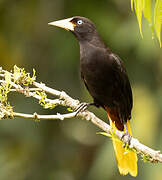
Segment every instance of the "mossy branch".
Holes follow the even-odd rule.
[[[91,112],[87,110],[80,112],[77,115],[75,111],[79,105],[81,105],[80,101],[72,98],[63,91],[59,91],[46,86],[45,84],[36,82],[35,70],[33,70],[33,74],[31,77],[29,73],[26,73],[24,69],[19,68],[15,65],[13,71],[9,72],[4,70],[0,67],[0,119],[3,119],[19,117],[26,119],[41,120],[62,120],[75,117],[79,117],[92,123],[104,131],[102,134],[111,137],[113,132],[112,127],[97,117]],[[55,115],[40,115],[35,112],[34,114],[29,114],[14,112],[14,108],[9,104],[11,104],[8,100],[8,94],[11,92],[16,92],[24,94],[25,96],[34,98],[38,100],[40,105],[41,105],[45,108],[53,108],[59,105],[72,109],[70,110],[74,112],[69,112],[66,114],[62,114],[58,113]],[[158,151],[152,149],[141,143],[136,139],[132,137],[130,142],[130,146],[125,148],[136,152],[141,155],[143,160],[151,162],[162,162],[162,154]],[[126,144],[128,137],[125,135],[123,139],[123,132],[116,130],[115,133],[117,138]],[[54,99],[49,99],[46,94],[50,94],[54,96]]]

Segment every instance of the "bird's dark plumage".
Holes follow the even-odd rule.
[[[133,104],[132,93],[131,86],[125,69],[122,60],[108,48],[106,46],[100,37],[98,33],[94,24],[88,19],[84,17],[76,16],[63,20],[54,22],[49,24],[64,28],[71,31],[75,36],[78,40],[80,45],[80,64],[81,76],[90,94],[93,98],[95,104],[104,108],[107,112],[109,117],[112,121],[112,125],[119,130],[124,131],[125,125],[129,126],[129,121],[131,118],[131,112]],[[126,155],[121,143],[116,141],[113,139],[114,148],[116,153],[117,160],[120,173],[125,175],[129,172],[131,175],[136,176],[137,174],[137,158],[135,153],[131,152]],[[130,126],[128,130],[131,135]]]
[[[80,58],[81,76],[89,92],[93,98],[95,103],[103,107],[103,108],[108,107],[111,112],[115,112],[119,117],[115,123],[119,130],[123,130],[124,128],[123,124],[131,117],[132,103],[133,103],[132,96],[132,92],[130,84],[125,68],[124,68],[122,60],[116,55],[109,50],[99,36],[95,26],[89,19],[77,16],[70,21],[76,25],[73,32],[76,37],[79,41],[80,47]],[[82,20],[82,24],[77,24],[78,20]]]

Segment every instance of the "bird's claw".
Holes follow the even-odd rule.
[[[77,114],[84,111],[90,106],[93,105],[97,106],[96,105],[95,103],[81,103],[76,110],[76,112],[75,116],[79,115]]]
[[[82,103],[77,107],[75,116],[79,115],[77,114],[84,111],[88,108],[89,104],[87,103]]]
[[[132,139],[131,135],[127,132],[125,132],[121,138],[123,140],[124,138],[123,148],[127,147],[131,145],[131,137]]]

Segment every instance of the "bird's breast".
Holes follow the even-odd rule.
[[[80,61],[81,67],[81,71],[86,79],[90,84],[93,83],[97,84],[98,82],[99,84],[101,83],[107,79],[109,79],[109,74],[111,74],[111,70],[112,70],[111,66],[111,62],[109,62],[107,53],[105,53],[105,51],[95,48],[88,48],[82,51],[84,52],[81,55],[81,63]]]
[[[90,93],[94,99],[97,99],[101,101],[112,102],[111,99],[113,97],[112,94],[114,91],[114,87],[115,83],[114,81],[113,72],[111,66],[108,62],[108,60],[106,56],[103,55],[105,54],[98,52],[91,53],[92,53],[87,56],[85,56],[81,58],[81,73],[85,83]]]

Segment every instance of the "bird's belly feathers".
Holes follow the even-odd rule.
[[[113,99],[115,88],[115,84],[114,80],[113,73],[112,69],[107,64],[101,63],[101,61],[97,59],[92,60],[94,61],[85,62],[81,62],[81,72],[84,79],[86,85],[89,91],[89,92],[95,100],[99,100],[102,106],[103,105],[107,105],[112,106],[114,102],[113,101],[114,97]]]

